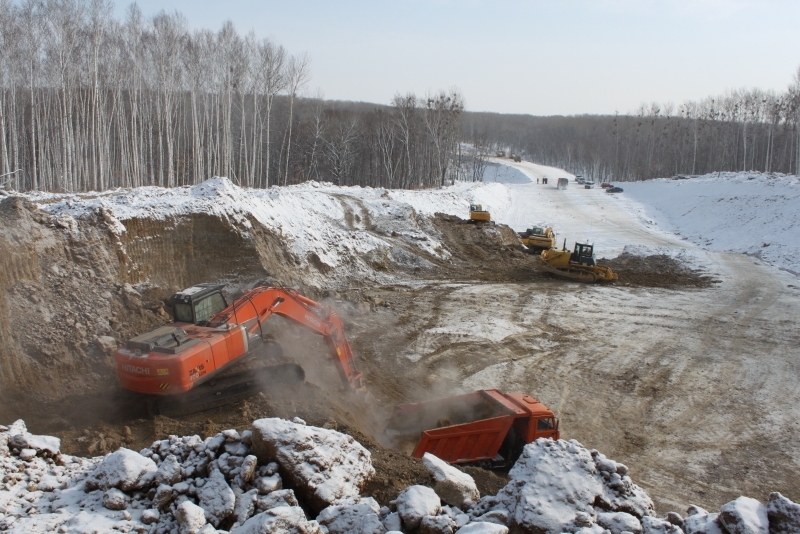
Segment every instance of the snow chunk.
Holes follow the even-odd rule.
[[[46,456],[55,456],[60,454],[60,439],[55,437],[34,435],[29,433],[23,420],[17,420],[8,428],[8,444],[19,449],[33,449],[38,454]]]
[[[508,534],[509,530],[508,527],[494,523],[486,522],[471,522],[462,527],[458,531],[459,534]]]
[[[718,517],[719,522],[729,534],[769,534],[769,524],[767,512],[767,508],[758,501],[748,497],[742,496],[723,505]]]
[[[641,519],[642,530],[643,534],[683,534],[681,528],[666,520],[654,518],[655,517],[646,516]]]
[[[510,482],[494,497],[484,497],[470,513],[474,519],[488,519],[486,512],[509,513],[509,526],[515,526],[527,531],[560,532],[570,528],[577,514],[581,512],[594,516],[594,503],[601,502],[605,511],[626,512],[638,517],[654,514],[654,505],[643,489],[633,484],[627,476],[623,477],[618,474],[616,462],[610,461],[596,451],[591,452],[574,440],[566,441],[560,440],[541,439],[525,446],[522,454],[510,472]]]
[[[324,532],[316,521],[308,521],[302,509],[295,506],[291,507],[285,506],[275,508],[259,514],[251,518],[241,526],[232,530],[230,534],[320,534]]]
[[[147,525],[152,524],[158,522],[160,516],[160,512],[156,509],[147,509],[142,512],[141,517],[141,522]]]
[[[330,534],[383,534],[386,530],[379,518],[379,504],[372,498],[349,498],[341,502],[326,508],[317,516],[316,521],[321,525],[327,528]]]
[[[173,485],[181,481],[182,477],[181,466],[176,456],[171,454],[170,454],[159,465],[155,475],[155,480],[157,484]]]
[[[411,529],[418,527],[424,517],[438,514],[441,508],[440,498],[433,489],[419,485],[414,485],[407,488],[400,493],[394,503],[404,525]]]
[[[446,503],[462,508],[465,502],[477,502],[480,495],[473,478],[469,475],[448,464],[448,463],[429,453],[425,453],[422,459],[424,466],[433,476],[436,482],[434,488],[437,495]]]
[[[266,418],[253,422],[252,449],[262,464],[275,459],[280,466],[281,474],[315,510],[320,510],[340,499],[358,495],[374,474],[369,451],[349,436],[336,431],[298,424],[277,418]]]
[[[292,489],[274,491],[266,496],[259,497],[257,501],[256,507],[259,512],[262,512],[273,508],[285,506],[299,506],[293,490]]]
[[[104,492],[103,499],[103,503],[104,507],[110,510],[123,510],[127,508],[128,502],[127,495],[120,490],[115,488],[111,488]]]
[[[129,491],[135,489],[140,489],[151,483],[153,474],[157,471],[156,464],[150,459],[142,456],[136,452],[125,448],[120,449],[106,456],[86,480],[86,486],[88,490],[118,488],[124,491]]]
[[[698,507],[694,507],[693,511],[691,506],[689,514],[684,521],[684,529],[685,534],[726,534],[718,521],[718,514],[714,513],[709,513]]]
[[[183,501],[177,508],[176,517],[180,526],[180,534],[198,534],[202,528],[206,525],[206,520],[204,510],[190,501]]]
[[[622,532],[629,532],[635,534],[641,533],[643,529],[638,519],[632,515],[624,512],[617,512],[615,513],[599,513],[597,517],[597,523],[607,529],[613,534],[622,534]]]
[[[211,474],[202,487],[197,490],[197,496],[199,500],[200,507],[205,511],[205,517],[213,526],[218,527],[221,522],[232,514],[235,506],[235,494],[228,485],[223,474],[216,467],[212,469]]]
[[[260,477],[255,480],[254,485],[258,490],[261,495],[265,495],[282,488],[282,480],[277,473],[270,476],[266,476]]]
[[[769,524],[770,534],[788,534],[800,532],[800,506],[783,496],[777,492],[770,493],[767,509]]]
[[[420,534],[453,534],[455,530],[455,521],[448,515],[439,515],[437,516],[427,516],[422,518],[419,529]]]

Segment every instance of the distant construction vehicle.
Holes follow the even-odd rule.
[[[417,441],[412,454],[419,459],[427,452],[449,462],[458,464],[473,463],[487,467],[502,467],[512,465],[520,455],[524,445],[540,438],[550,438],[556,440],[560,438],[559,423],[552,412],[536,398],[520,393],[506,394],[496,390],[480,390],[475,392],[431,401],[397,406],[387,424],[385,434],[391,438],[409,437]]]
[[[469,210],[469,222],[474,223],[487,223],[491,221],[491,219],[489,211],[483,209],[482,205],[478,204],[471,204]]]
[[[569,183],[569,180],[566,178],[558,178],[557,187],[558,190],[566,190]]]
[[[522,243],[528,252],[535,253],[539,253],[544,250],[552,248],[556,246],[556,237],[551,227],[544,227],[538,226],[530,228],[525,231],[518,234]]]
[[[563,249],[552,248],[541,252],[541,263],[547,271],[557,276],[583,282],[610,282],[618,279],[618,275],[608,267],[597,266],[593,249],[593,245],[588,244],[576,243],[573,253],[567,250],[565,240]]]

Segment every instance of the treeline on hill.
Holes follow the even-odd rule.
[[[688,101],[676,108],[672,103],[643,105],[632,115],[597,116],[591,115],[541,117],[468,112],[462,121],[462,136],[472,141],[484,151],[509,150],[535,162],[561,168],[602,181],[629,181],[678,175],[695,175],[718,171],[740,171],[749,170],[798,174],[800,159],[800,139],[797,132],[800,119],[800,68],[787,92],[781,94],[756,89],[734,91],[697,102]]]
[[[420,98],[412,94],[396,95],[391,106],[331,102],[298,96],[310,80],[309,57],[289,54],[282,46],[269,40],[239,35],[229,21],[217,32],[204,29],[191,32],[183,15],[162,13],[146,20],[135,4],[129,7],[125,21],[114,20],[108,0],[0,0],[0,176],[0,184],[17,190],[82,191],[147,185],[174,186],[198,183],[214,175],[226,176],[242,186],[265,187],[317,179],[341,184],[406,188],[435,187],[469,171],[459,167],[459,120],[465,106],[458,90],[443,91]]]

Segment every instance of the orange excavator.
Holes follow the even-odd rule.
[[[210,407],[232,397],[239,397],[268,383],[302,381],[306,375],[297,363],[284,358],[281,348],[264,330],[264,323],[273,314],[284,317],[322,336],[345,387],[359,394],[367,392],[362,383],[362,373],[356,368],[350,346],[345,336],[341,319],[331,308],[307,298],[288,288],[257,286],[228,306],[222,293],[223,285],[199,284],[172,295],[171,300],[174,322],[133,338],[115,352],[116,370],[121,386],[128,390],[148,395],[159,413],[180,411],[178,405],[189,406],[192,411],[202,411],[206,402]],[[186,395],[204,384],[210,384],[211,391],[200,391],[198,395]],[[235,373],[229,371],[248,363],[250,367]],[[164,402],[156,398],[172,397],[176,402]]]

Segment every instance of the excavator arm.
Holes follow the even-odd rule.
[[[219,328],[235,325],[243,325],[248,334],[261,334],[262,325],[273,313],[282,316],[323,336],[330,355],[345,386],[357,393],[366,393],[362,380],[363,374],[356,368],[352,351],[345,336],[341,319],[331,308],[307,298],[293,290],[284,288],[262,286],[253,289],[210,319],[209,326]]]

